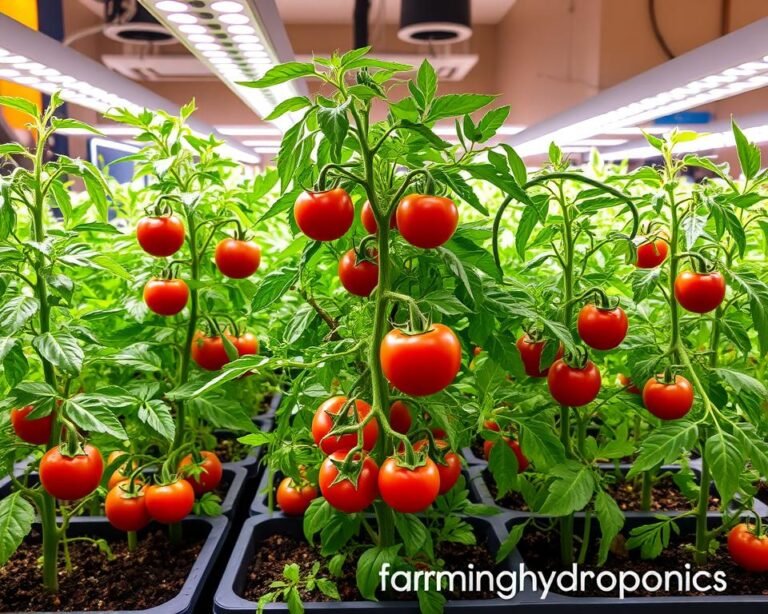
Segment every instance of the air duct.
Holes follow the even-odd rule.
[[[122,43],[154,45],[172,44],[176,42],[175,38],[156,20],[148,10],[138,3],[138,0],[105,0],[105,24],[103,32],[107,37]]]
[[[469,39],[472,34],[470,23],[470,0],[402,0],[401,9],[400,29],[397,37],[404,41],[415,44],[450,44],[459,42]]]

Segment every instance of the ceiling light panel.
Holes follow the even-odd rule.
[[[508,141],[522,155],[534,155],[546,152],[550,142],[571,143],[620,128],[637,125],[647,121],[763,87],[768,84],[768,17],[756,22],[686,53],[606,90],[560,114],[539,123],[514,136]]]
[[[111,108],[123,107],[137,113],[143,109],[162,110],[174,115],[179,114],[179,106],[158,95],[55,40],[0,13],[0,78],[27,86],[47,94],[59,91],[64,101],[103,113]],[[259,163],[259,158],[241,144],[218,133],[210,126],[191,117],[188,124],[195,133],[206,136],[211,133],[223,141],[227,154],[241,161],[254,164]]]
[[[295,59],[285,29],[273,0],[200,0],[193,2],[177,2],[173,0],[141,0],[142,4],[183,44],[260,117],[266,117],[282,100],[307,93],[306,85],[301,80],[269,88],[257,89],[241,86],[237,82],[257,80],[276,64]],[[284,131],[296,121],[295,114],[286,114],[273,123]]]

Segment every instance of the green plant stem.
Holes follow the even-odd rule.
[[[584,525],[582,537],[582,541],[577,561],[579,565],[585,565],[586,559],[590,542],[592,518],[592,510],[588,508],[586,511],[584,519]]]
[[[651,471],[644,471],[642,474],[642,485],[641,508],[642,511],[649,511],[652,503],[652,489],[653,477]]]
[[[138,539],[136,531],[128,531],[127,534],[127,547],[129,552],[132,552],[136,550],[138,543]]]
[[[706,432],[703,432],[700,449],[701,455],[701,475],[699,487],[699,496],[696,509],[696,534],[694,560],[697,565],[702,565],[706,563],[709,549],[710,534],[708,528],[708,517],[709,495],[710,473],[709,465],[706,459],[705,450]]]
[[[48,592],[58,592],[58,557],[59,535],[56,516],[56,503],[54,498],[43,490],[41,494],[40,513],[43,538],[43,585]],[[40,134],[35,155],[34,180],[35,188],[34,205],[31,209],[34,238],[36,242],[43,243],[46,237],[45,224],[45,195],[42,189],[42,176],[43,156],[47,139],[46,132],[39,130]],[[36,260],[36,278],[35,291],[39,304],[39,333],[44,334],[50,332],[50,308],[45,270],[45,255],[39,254]],[[44,357],[40,355],[45,382],[55,390],[57,389],[56,375],[53,365]],[[60,428],[58,412],[55,404],[51,411],[53,417],[51,433],[47,448],[50,449],[58,445]]]
[[[187,217],[191,263],[190,268],[190,277],[193,282],[190,292],[190,312],[185,343],[182,354],[182,360],[180,376],[180,385],[185,384],[188,379],[191,360],[191,350],[194,337],[197,327],[199,300],[198,283],[199,278],[200,256],[197,250],[197,229],[194,217],[194,212],[190,211]],[[177,449],[184,444],[185,428],[185,402],[181,399],[177,405],[175,436],[172,449]]]

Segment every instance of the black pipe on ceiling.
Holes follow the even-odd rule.
[[[368,46],[369,42],[369,24],[368,24],[370,4],[370,0],[355,0],[354,17],[354,36],[353,47],[355,49]]]

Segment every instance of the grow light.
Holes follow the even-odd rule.
[[[571,143],[604,133],[610,133],[613,129],[637,125],[650,120],[768,85],[768,17],[756,22],[702,46],[604,91],[584,102],[568,110],[529,128],[508,141],[522,155],[533,155],[546,152],[550,142]]]
[[[163,110],[174,115],[179,113],[179,107],[138,84],[113,72],[97,62],[45,35],[29,28],[0,13],[0,78],[27,86],[47,94],[59,91],[64,101],[103,113],[111,108],[123,107],[137,113],[145,108]],[[198,120],[190,119],[187,123],[195,133],[204,136],[211,134],[224,141],[223,149],[227,155],[244,162],[256,165],[260,159],[242,145],[217,133],[213,128]]]
[[[735,142],[729,121],[718,121],[706,126],[707,133],[694,140],[680,143],[676,145],[674,151],[679,154],[705,151],[724,148],[735,147]],[[639,139],[630,142],[623,146],[610,148],[600,151],[601,156],[608,160],[637,159],[646,159],[660,156],[660,152],[651,146],[643,139]],[[736,120],[747,139],[755,143],[763,143],[768,142],[768,113],[752,114]],[[666,132],[670,131],[669,127]]]
[[[295,96],[307,94],[306,86],[301,80],[262,89],[244,87],[237,82],[257,80],[269,69],[279,63],[295,59],[286,31],[273,0],[255,2],[251,0],[201,0],[194,2],[180,2],[173,0],[141,0],[142,4],[184,45],[260,117],[265,117],[282,101]],[[296,114],[288,113],[272,122],[283,132],[297,120]]]

